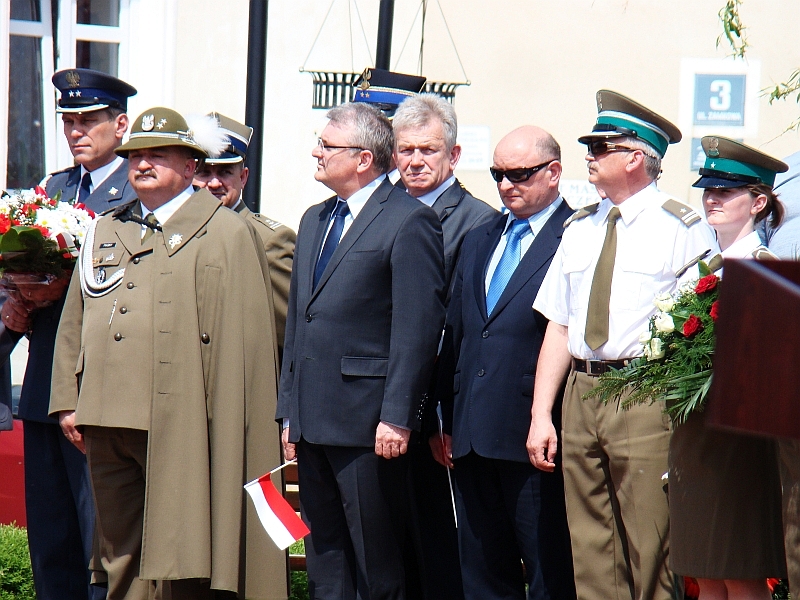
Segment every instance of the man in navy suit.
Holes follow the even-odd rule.
[[[525,583],[529,600],[575,598],[570,548],[561,473],[543,473],[530,464],[526,447],[536,363],[547,321],[532,309],[532,302],[559,244],[564,222],[572,212],[558,192],[561,170],[559,146],[552,136],[540,128],[528,126],[514,130],[500,141],[495,151],[491,172],[508,212],[466,234],[456,269],[448,312],[437,396],[443,407],[444,434],[431,437],[431,447],[437,460],[454,469],[459,543],[465,598],[479,600],[525,598]]]
[[[90,585],[88,565],[92,552],[95,513],[85,456],[65,438],[57,421],[49,417],[50,387],[55,339],[69,279],[68,275],[47,285],[21,285],[17,293],[10,295],[1,313],[7,329],[14,331],[17,339],[27,332],[29,336],[29,355],[20,399],[19,416],[24,422],[25,482],[29,542],[36,594],[39,600],[79,600],[105,598],[105,588]],[[127,161],[114,154],[128,128],[127,98],[137,93],[133,87],[112,76],[92,70],[76,68],[54,73],[52,82],[62,92],[57,109],[62,115],[64,133],[75,161],[75,166],[52,174],[43,183],[51,199],[60,192],[62,201],[78,201],[97,213],[136,197],[127,180]],[[29,315],[29,325],[19,318],[20,311]]]
[[[385,176],[390,164],[393,140],[391,124],[378,109],[363,103],[351,103],[334,108],[312,154],[318,161],[315,177],[337,194],[305,212],[299,227],[292,273],[277,418],[282,421],[285,458],[298,457],[301,508],[312,533],[305,539],[310,596],[319,599],[402,599],[406,597],[402,550],[407,498],[405,491],[407,448],[411,430],[417,429],[443,323],[445,291],[441,226],[435,212],[391,184]]]

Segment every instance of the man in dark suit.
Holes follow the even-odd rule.
[[[444,435],[431,437],[431,446],[438,460],[452,468],[455,476],[459,543],[465,598],[478,600],[525,598],[525,583],[529,600],[575,598],[561,473],[543,473],[530,464],[526,447],[536,361],[547,321],[530,307],[561,239],[564,222],[572,212],[558,191],[561,170],[559,146],[549,133],[528,125],[513,131],[501,140],[495,151],[491,172],[508,215],[499,216],[466,235],[456,270],[448,312],[437,395],[443,409]]]
[[[462,149],[457,143],[457,119],[453,105],[438,95],[426,93],[405,99],[396,110],[392,123],[395,136],[394,158],[400,175],[400,182],[409,194],[435,211],[442,225],[445,266],[445,279],[449,291],[461,244],[467,232],[499,215],[497,211],[484,202],[473,197],[453,175]],[[422,436],[412,436],[409,452],[412,532],[421,589],[416,593],[428,600],[460,600],[463,596],[458,554],[457,538],[450,486],[446,470],[433,459],[427,440],[429,434],[439,430],[435,408],[431,402],[431,410],[425,411]]]
[[[329,121],[312,153],[318,162],[316,177],[337,195],[305,212],[299,227],[291,285],[277,418],[282,421],[285,458],[298,458],[302,513],[312,532],[305,540],[310,593],[317,599],[399,599],[406,598],[402,552],[405,517],[406,453],[411,430],[416,429],[444,318],[444,281],[441,227],[435,213],[394,186],[384,177],[391,160],[393,138],[390,121],[373,106],[351,102],[328,112]]]
[[[51,375],[56,334],[69,280],[68,275],[47,285],[22,286],[4,305],[2,313],[4,324],[14,319],[12,311],[27,311],[31,319],[30,326],[16,325],[17,339],[29,331],[29,356],[20,399],[19,416],[24,422],[25,479],[29,545],[37,597],[42,600],[105,598],[105,588],[89,585],[88,564],[91,556],[95,514],[85,456],[66,440],[57,421],[48,416]],[[133,87],[114,77],[87,69],[69,69],[53,74],[53,83],[62,92],[57,109],[62,115],[65,135],[76,164],[71,168],[54,173],[43,182],[51,199],[60,191],[62,200],[79,202],[98,213],[135,197],[127,179],[127,161],[114,153],[128,128],[127,98],[137,93]]]

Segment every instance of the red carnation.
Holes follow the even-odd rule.
[[[50,232],[46,227],[39,225],[35,225],[31,226],[39,230],[45,238],[50,237]]]
[[[699,597],[699,586],[697,582],[694,578],[688,577],[684,577],[685,589],[685,598],[695,600]]]
[[[719,280],[715,274],[710,274],[700,279],[697,283],[694,290],[696,294],[701,294],[712,290],[716,287]]]
[[[683,335],[687,338],[692,336],[698,332],[702,329],[702,323],[698,317],[692,314],[685,322],[682,329]]]
[[[0,214],[0,235],[5,233],[9,230],[11,226],[11,222],[9,218],[6,214]]]
[[[716,321],[719,315],[719,311],[718,307],[719,301],[714,301],[711,306],[709,314],[713,321]]]
[[[80,209],[86,211],[93,220],[96,216],[96,214],[83,203],[79,203],[75,205],[75,209]]]

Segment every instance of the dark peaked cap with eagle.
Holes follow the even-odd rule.
[[[52,77],[52,82],[61,93],[58,103],[57,113],[79,113],[100,110],[107,108],[116,108],[127,111],[127,98],[137,94],[137,90],[132,86],[121,80],[105,73],[89,69],[79,68],[57,71]]]

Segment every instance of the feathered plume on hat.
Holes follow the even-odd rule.
[[[205,115],[191,114],[185,118],[188,128],[188,136],[211,158],[218,158],[228,145],[228,139],[226,133],[219,125],[218,121],[211,116]]]

